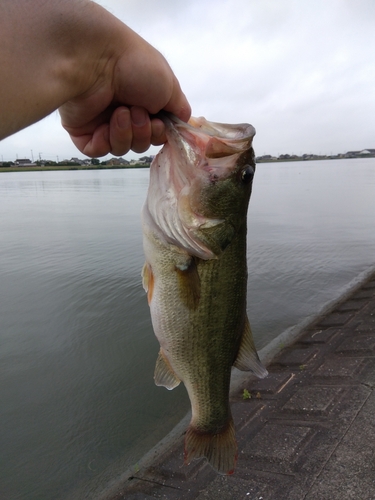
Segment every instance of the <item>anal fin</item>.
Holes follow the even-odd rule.
[[[169,362],[163,353],[162,349],[160,349],[155,368],[154,377],[155,384],[158,386],[165,386],[169,391],[173,389],[179,385],[181,381],[174,372]]]
[[[237,357],[234,363],[235,367],[242,371],[250,371],[260,378],[265,378],[268,374],[268,372],[263,365],[259,359],[255,346],[248,318],[246,316],[244,332],[243,333],[239,350]]]

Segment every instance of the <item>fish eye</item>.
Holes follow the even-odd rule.
[[[254,168],[250,165],[246,165],[241,174],[241,179],[244,184],[248,184],[253,180],[254,174],[255,173]]]

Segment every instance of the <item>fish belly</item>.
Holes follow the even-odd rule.
[[[161,347],[155,374],[156,383],[172,389],[182,380],[186,388],[192,405],[192,417],[185,441],[185,460],[188,464],[193,458],[205,456],[213,467],[221,473],[230,474],[234,469],[237,453],[234,427],[229,405],[229,393],[231,369],[237,355],[246,318],[246,287],[247,275],[245,255],[232,243],[219,259],[205,261],[161,246],[159,242],[148,242],[147,263],[153,284],[152,294],[149,298],[153,327]],[[163,383],[166,379],[173,382]]]

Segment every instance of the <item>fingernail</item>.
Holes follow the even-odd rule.
[[[182,120],[187,122],[190,119],[191,115],[191,107],[189,105],[181,107],[180,114],[179,112],[178,117]]]
[[[156,140],[160,138],[165,136],[165,127],[163,122],[159,119],[154,119],[151,121],[152,131],[152,135]]]
[[[126,109],[119,111],[117,117],[117,123],[120,129],[125,129],[129,128],[130,124],[129,114],[128,110],[124,110]]]
[[[132,123],[136,126],[140,127],[146,124],[148,118],[148,114],[145,109],[140,107],[135,106],[131,108],[131,115]]]

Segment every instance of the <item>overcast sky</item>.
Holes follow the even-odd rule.
[[[375,147],[375,0],[106,0],[97,1],[127,24],[163,53],[174,70],[191,104],[194,116],[203,116],[210,120],[232,123],[248,122],[255,126],[257,133],[254,144],[257,155],[290,153],[299,154],[311,152],[329,154]],[[57,112],[38,123],[0,142],[0,158],[7,160],[31,156],[49,159],[63,159],[82,155],[71,143],[67,134],[61,127]],[[131,152],[126,155],[128,159],[140,156]],[[157,152],[158,148],[150,148],[149,154]]]

